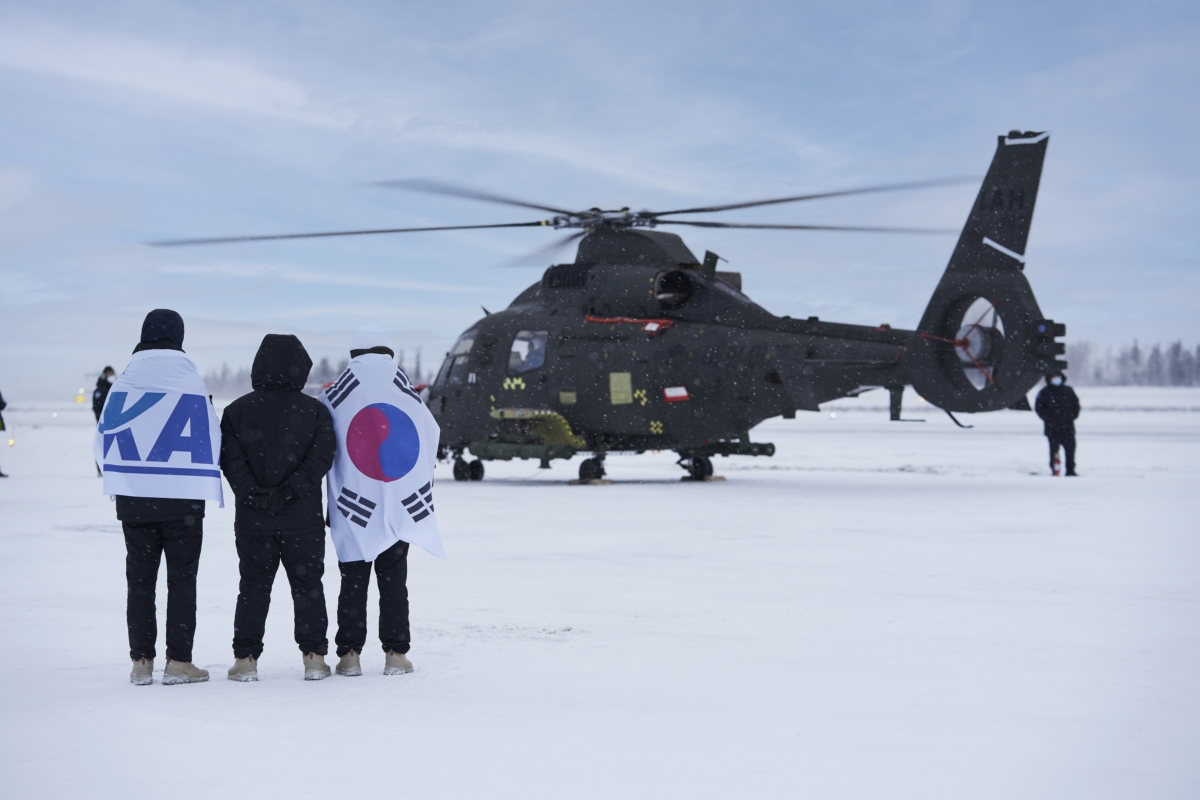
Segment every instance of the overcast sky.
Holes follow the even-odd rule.
[[[665,208],[952,175],[983,175],[1000,134],[1014,128],[1052,131],[1025,269],[1045,313],[1068,324],[1070,340],[1200,341],[1200,280],[1199,15],[1196,3],[887,3],[623,2],[413,3],[40,3],[0,4],[0,389],[8,400],[66,398],[110,363],[122,369],[149,308],[174,307],[188,324],[186,347],[203,369],[248,365],[264,332],[296,332],[315,358],[344,356],[352,329],[376,321],[410,352],[420,345],[429,363],[487,308],[503,307],[545,268],[503,266],[557,235],[541,230],[434,233],[162,250],[141,244],[157,238],[530,220],[539,213],[367,187],[369,181],[419,176],[475,185],[556,206]],[[776,314],[913,328],[949,257],[955,238],[866,234],[695,230],[684,235],[693,252],[717,251],[742,273],[747,292]],[[961,227],[978,187],[962,187],[735,212],[724,220]]]

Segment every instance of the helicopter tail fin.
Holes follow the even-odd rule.
[[[911,384],[925,399],[946,410],[967,412],[1019,407],[1026,394],[1046,372],[1067,366],[1054,358],[1065,347],[1053,339],[1065,335],[1065,326],[1044,318],[1024,273],[1026,246],[1050,134],[1014,131],[999,137],[996,153],[948,265],[922,317],[911,363]]]

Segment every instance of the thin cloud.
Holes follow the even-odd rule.
[[[213,264],[168,265],[159,267],[157,271],[168,274],[209,276],[218,275],[249,280],[271,278],[295,283],[455,294],[480,294],[493,290],[484,286],[405,280],[349,273],[340,270],[318,271],[285,265],[248,262],[224,262]]]
[[[317,110],[310,101],[309,91],[296,81],[275,76],[234,57],[198,53],[193,47],[48,25],[22,25],[9,23],[0,27],[0,67],[149,94],[177,102],[249,114],[275,116],[321,126],[344,128],[353,123],[346,115]]]

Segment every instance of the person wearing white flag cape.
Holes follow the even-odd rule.
[[[156,308],[145,317],[140,340],[127,366],[111,387],[99,417],[93,446],[95,462],[103,469],[103,493],[115,497],[117,517],[122,523],[126,546],[127,624],[133,670],[129,679],[136,685],[152,684],[157,633],[155,595],[159,565],[165,553],[167,567],[166,666],[162,679],[163,685],[207,681],[208,672],[191,664],[196,621],[196,580],[201,549],[205,501],[214,500],[224,506],[218,459],[221,446],[220,428],[204,384],[193,361],[183,352],[184,322],[176,311]]]
[[[396,366],[386,333],[372,324],[354,333],[348,367],[320,397],[333,417],[339,450],[327,480],[327,503],[331,533],[341,572],[336,643],[339,675],[361,675],[360,655],[366,642],[367,591],[373,564],[380,595],[379,636],[385,655],[385,675],[409,673],[414,669],[406,656],[410,647],[409,608],[406,582],[408,546],[414,543],[436,557],[445,558],[434,507],[433,484],[440,429],[401,368]]]

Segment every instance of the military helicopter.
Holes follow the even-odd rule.
[[[546,468],[551,460],[589,453],[578,469],[580,482],[603,479],[605,455],[614,452],[675,451],[690,480],[712,479],[714,456],[772,456],[774,444],[750,441],[749,431],[768,418],[818,410],[820,403],[882,387],[890,392],[890,419],[899,420],[902,393],[907,384],[959,424],[953,413],[1029,408],[1025,395],[1046,372],[1063,367],[1065,325],[1043,317],[1024,273],[1025,251],[1049,134],[1014,131],[999,137],[996,153],[946,269],[915,330],[774,316],[742,292],[740,273],[719,271],[716,253],[698,259],[678,235],[655,230],[664,224],[717,228],[930,232],[925,229],[738,223],[677,219],[675,215],[708,213],[864,193],[920,188],[946,182],[928,181],[662,212],[594,209],[571,211],[424,180],[392,181],[382,185],[548,211],[553,218],[531,222],[183,240],[157,244],[199,244],[383,233],[513,227],[547,227],[576,231],[555,247],[579,240],[574,263],[552,265],[504,310],[486,314],[458,337],[424,397],[442,429],[439,456],[453,459],[456,480],[482,480],[485,460],[536,459]]]

